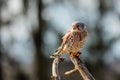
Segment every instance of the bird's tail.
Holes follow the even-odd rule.
[[[59,47],[59,48],[55,50],[53,55],[50,56],[50,58],[54,58],[62,56],[61,55],[62,47]]]

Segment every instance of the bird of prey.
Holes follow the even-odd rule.
[[[79,53],[83,48],[86,42],[88,34],[87,35],[87,30],[85,24],[81,22],[77,21],[74,21],[72,24],[72,29],[68,31],[65,35],[65,36],[62,37],[63,40],[61,45],[55,52],[51,57],[52,58],[54,58],[62,56],[64,54],[70,54],[71,57],[78,56],[80,59],[81,55]]]

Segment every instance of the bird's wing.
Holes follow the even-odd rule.
[[[61,52],[64,46],[67,42],[69,39],[71,32],[72,31],[68,31],[65,36],[62,37],[63,41],[61,47],[59,47],[56,51],[55,49],[55,53],[51,56],[51,58],[55,58],[56,56],[60,56],[61,54]]]
[[[87,32],[80,32],[80,40],[83,40],[86,36],[87,38]]]
[[[65,45],[68,41],[71,34],[71,31],[69,31],[65,34],[66,35],[62,37],[63,41],[62,44],[62,48],[64,45],[64,43]]]

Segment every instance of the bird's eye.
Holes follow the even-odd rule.
[[[83,30],[85,26],[84,23],[80,23],[80,25],[79,23],[77,27],[81,30],[82,29]]]
[[[84,30],[84,26],[80,26],[82,30],[83,28]]]
[[[79,27],[81,25],[77,24],[76,27]]]

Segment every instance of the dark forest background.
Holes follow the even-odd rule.
[[[62,37],[66,32],[67,31],[71,29],[71,25],[73,21],[77,20],[85,23],[87,26],[89,37],[86,44],[84,50],[83,48],[82,53],[83,59],[87,67],[91,73],[92,73],[96,80],[120,80],[120,0],[0,0],[0,80],[50,80],[51,78],[51,68],[52,62],[53,60],[49,58],[53,53],[55,49],[59,47],[61,43],[61,39]],[[79,73],[72,74],[68,76],[64,76],[64,72],[73,68],[74,67],[71,61],[70,60],[68,55],[65,55],[66,61],[62,63],[59,65],[59,69],[62,79],[63,80],[82,80],[80,75],[79,74]]]

